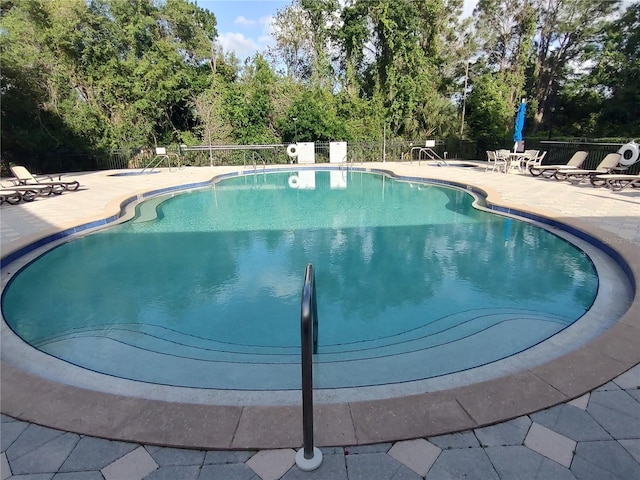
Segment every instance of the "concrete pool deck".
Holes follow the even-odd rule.
[[[624,373],[640,363],[640,303],[637,290],[631,308],[605,333],[584,346],[546,364],[495,379],[451,389],[387,399],[316,405],[316,444],[333,447],[375,444],[367,447],[328,449],[326,457],[342,456],[344,465],[363,461],[365,455],[386,455],[374,461],[397,461],[428,479],[453,446],[444,441],[453,432],[460,432],[456,438],[481,439],[477,432],[496,427],[486,427],[504,421],[503,428],[524,428],[525,434],[519,444],[569,470],[581,440],[542,420],[545,414],[538,411],[563,403],[546,412],[567,408],[569,400],[580,406],[615,391],[622,408],[611,407],[628,431],[622,434],[607,430],[609,437],[596,441],[615,441],[624,451],[611,454],[631,457],[628,472],[639,472],[640,424],[639,368]],[[24,369],[20,362],[2,357],[2,431],[39,428],[29,422],[77,434],[145,444],[204,449],[262,450],[244,461],[226,462],[253,468],[250,462],[281,455],[288,463],[290,448],[302,445],[300,406],[236,406],[170,402],[95,391],[63,384]],[[490,203],[554,219],[602,241],[620,255],[636,279],[640,277],[640,190],[627,190],[617,193],[585,186],[577,186],[515,174],[485,173],[483,169],[430,166],[426,164],[366,163],[363,168],[388,170],[402,176],[431,178],[467,184],[484,190]],[[108,171],[74,175],[84,187],[80,191],[42,199],[29,204],[2,207],[2,257],[51,234],[118,214],[123,200],[153,190],[177,185],[202,183],[219,174],[238,170],[230,167],[202,167],[142,176],[112,177]],[[572,446],[569,457],[553,458],[554,453],[535,446],[549,441]],[[3,433],[2,462],[11,467],[27,454],[15,456],[11,450],[22,434],[6,447]],[[416,456],[424,459],[430,451],[436,457],[427,470],[409,465]],[[114,461],[136,452],[148,462],[160,449],[142,446],[144,453],[134,448]],[[252,469],[261,478],[295,478],[295,469],[278,477]],[[320,477],[322,466],[314,478],[357,478],[337,475]],[[492,445],[482,440],[477,449],[485,451]],[[475,445],[473,441],[460,455],[468,455]],[[76,445],[91,437],[76,437]],[[345,456],[345,450],[353,454],[353,461]],[[135,477],[110,477],[102,471],[103,478],[131,478]],[[549,429],[569,442],[548,433]],[[494,472],[501,470],[493,462]]]

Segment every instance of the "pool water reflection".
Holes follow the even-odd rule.
[[[302,276],[307,262],[315,265],[320,327],[315,379],[317,388],[354,387],[420,380],[476,367],[513,355],[551,337],[580,318],[593,303],[599,280],[588,256],[565,240],[530,224],[472,208],[473,197],[465,191],[428,184],[401,182],[361,171],[303,171],[249,175],[222,180],[211,187],[171,197],[153,199],[138,206],[136,218],[57,247],[23,269],[6,287],[1,304],[6,321],[20,337],[40,350],[74,364],[106,374],[146,382],[189,387],[249,390],[282,390],[299,388],[299,329]],[[56,304],[56,317],[53,322],[47,311]]]

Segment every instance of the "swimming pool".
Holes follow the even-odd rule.
[[[398,182],[385,177],[358,172],[314,170],[227,178],[210,188],[140,204],[134,220],[60,246],[34,262],[13,278],[3,297],[3,312],[8,324],[24,339],[46,353],[83,367],[119,377],[160,384],[225,389],[275,390],[299,388],[299,297],[304,265],[315,264],[320,324],[320,343],[315,376],[317,388],[355,387],[417,380],[468,369],[504,358],[539,343],[572,324],[589,308],[597,290],[597,275],[588,257],[568,242],[530,224],[476,210],[467,192],[428,184]],[[56,319],[47,316],[51,305],[56,305]]]

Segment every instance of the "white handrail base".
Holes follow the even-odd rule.
[[[302,448],[297,451],[295,456],[296,464],[301,470],[306,472],[315,470],[319,468],[322,462],[323,458],[322,453],[319,448],[315,447],[313,449],[313,457],[307,460],[304,455],[304,448]]]

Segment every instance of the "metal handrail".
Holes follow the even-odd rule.
[[[265,158],[257,152],[251,152],[253,156],[251,156],[254,174],[257,174],[258,162],[256,159],[257,156],[259,160],[260,160],[263,166],[263,173],[266,173],[266,163],[267,163]],[[246,158],[244,162],[243,160],[243,168],[247,168]]]
[[[317,354],[318,336],[318,323],[317,306],[314,268],[312,264],[308,264],[305,269],[304,280],[302,292],[301,311],[301,322],[303,349],[307,342],[305,335],[308,335],[308,329],[312,328],[312,353]],[[313,357],[307,357],[311,359]]]
[[[315,278],[314,269],[312,264],[308,264],[305,270],[301,304],[301,339],[302,361],[302,383],[303,405],[303,442],[305,450],[305,458],[310,458],[313,454],[313,354],[317,353],[317,307],[315,291]]]
[[[442,164],[447,165],[446,160],[441,158],[432,148],[428,147],[412,147],[410,153],[410,162],[412,163],[415,157],[414,152],[418,152],[417,156],[418,164],[421,165],[421,160],[433,160],[439,163],[438,165]]]
[[[302,399],[303,421],[303,447],[296,456],[296,462],[299,468],[306,471],[317,469],[322,461],[322,454],[319,449],[314,447],[313,430],[313,354],[317,353],[318,335],[318,323],[314,268],[312,264],[308,264],[305,270],[301,303],[301,342],[302,364]]]
[[[172,156],[176,157],[177,168],[179,169],[181,168],[180,163],[180,157],[176,154],[166,153],[164,154],[155,155],[149,163],[144,167],[140,173],[145,173],[148,169],[152,171],[162,163],[165,161],[168,167],[171,173],[172,165],[171,158]],[[151,166],[152,162],[157,159],[157,162]]]
[[[265,173],[266,169],[266,161],[264,157],[257,152],[252,152],[252,156],[254,168],[254,173],[257,173],[257,167],[258,161],[257,163],[256,157],[261,160],[261,161],[263,165],[263,173]]]

